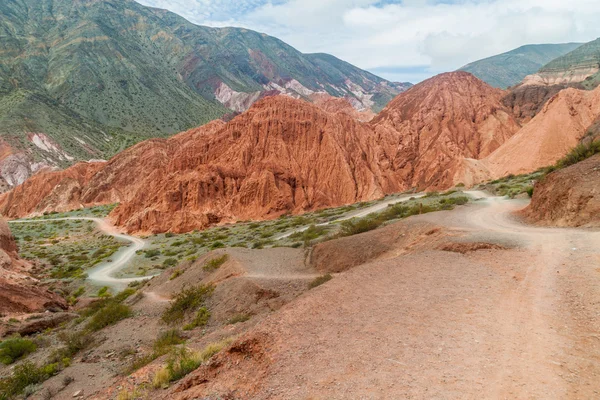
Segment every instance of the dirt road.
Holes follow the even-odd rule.
[[[512,213],[526,205],[525,201],[490,197],[472,192],[475,197],[485,197],[473,204],[450,211],[414,217],[413,221],[441,227],[437,240],[452,242],[481,242],[504,246],[506,250],[478,250],[464,254],[438,250],[439,246],[395,249],[377,259],[339,275],[325,285],[311,291],[269,318],[252,334],[261,339],[270,363],[251,366],[260,389],[245,397],[256,399],[593,399],[600,398],[600,231],[540,228],[521,224]],[[201,391],[184,392],[182,397],[239,387],[238,375],[230,371]],[[369,232],[363,235],[405,235],[400,223],[384,230]]]
[[[126,287],[129,283],[143,280],[153,277],[149,276],[130,278],[117,278],[112,275],[124,268],[127,264],[135,255],[137,251],[143,249],[146,243],[143,239],[121,233],[113,226],[105,220],[100,218],[86,217],[67,217],[65,218],[30,220],[20,220],[10,221],[10,223],[38,223],[69,220],[76,220],[93,221],[97,226],[99,230],[118,239],[132,243],[128,247],[120,249],[112,258],[112,262],[103,262],[86,272],[88,276],[87,280],[94,285],[107,286],[116,290],[121,290]]]

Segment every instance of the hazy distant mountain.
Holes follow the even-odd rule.
[[[534,73],[539,70],[542,66],[554,59],[568,53],[581,45],[581,43],[567,43],[565,44],[552,44],[526,45],[502,54],[494,56],[468,64],[460,69],[471,73],[491,85],[503,89],[520,83],[526,76]]]

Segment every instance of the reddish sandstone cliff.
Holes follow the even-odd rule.
[[[600,227],[600,153],[572,166],[554,172],[545,177],[536,185],[531,204],[523,213],[529,221],[543,225],[564,226],[577,226]]]
[[[28,271],[30,267],[29,263],[19,259],[17,252],[17,246],[8,226],[4,220],[0,219],[0,315],[19,313],[24,313],[41,312],[47,310],[58,310],[67,308],[66,302],[58,296],[38,286],[36,280],[29,276]]]
[[[394,99],[371,123],[378,135],[384,135],[394,130],[401,139],[395,159],[403,177],[411,187],[440,189],[450,187],[462,180],[455,178],[454,174],[463,158],[479,159],[488,155],[499,147],[521,127],[501,103],[505,91],[493,88],[466,72],[456,72],[439,75],[411,88]]]
[[[416,86],[399,96],[370,123],[361,122],[339,102],[316,105],[282,96],[261,99],[249,110],[227,123],[219,121],[168,139],[149,140],[124,151],[88,175],[74,167],[59,174],[39,175],[10,194],[0,196],[0,209],[5,216],[14,217],[55,209],[119,202],[120,206],[112,214],[114,221],[131,232],[185,231],[203,228],[222,221],[272,218],[288,212],[296,213],[377,198],[386,194],[414,187],[421,189],[443,189],[462,181],[461,171],[465,162],[476,162],[496,150],[519,129],[519,125],[500,102],[505,92],[490,87],[468,73],[458,72],[438,76]]]

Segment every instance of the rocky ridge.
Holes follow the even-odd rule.
[[[379,198],[386,194],[413,188],[443,188],[455,184],[451,172],[462,157],[481,158],[491,153],[518,130],[519,125],[500,102],[504,92],[490,87],[467,73],[459,72],[441,75],[416,86],[400,96],[368,124],[357,120],[361,116],[337,100],[327,99],[319,106],[284,96],[268,97],[258,101],[251,109],[227,123],[220,121],[177,135],[170,139],[153,139],[131,147],[106,163],[82,164],[61,172],[42,173],[0,198],[0,206],[4,215],[15,217],[52,210],[119,202],[120,206],[111,215],[115,223],[132,232],[188,231],[227,221],[273,218],[286,213],[295,213]]]

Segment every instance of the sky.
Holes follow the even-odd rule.
[[[470,62],[514,49],[524,44],[582,42],[591,41],[600,36],[600,1],[596,0],[354,0],[137,0],[142,4],[171,10],[194,23],[216,27],[231,26],[242,27],[273,35],[305,53],[323,52],[331,54],[392,81],[416,83],[438,73],[455,70]]]

